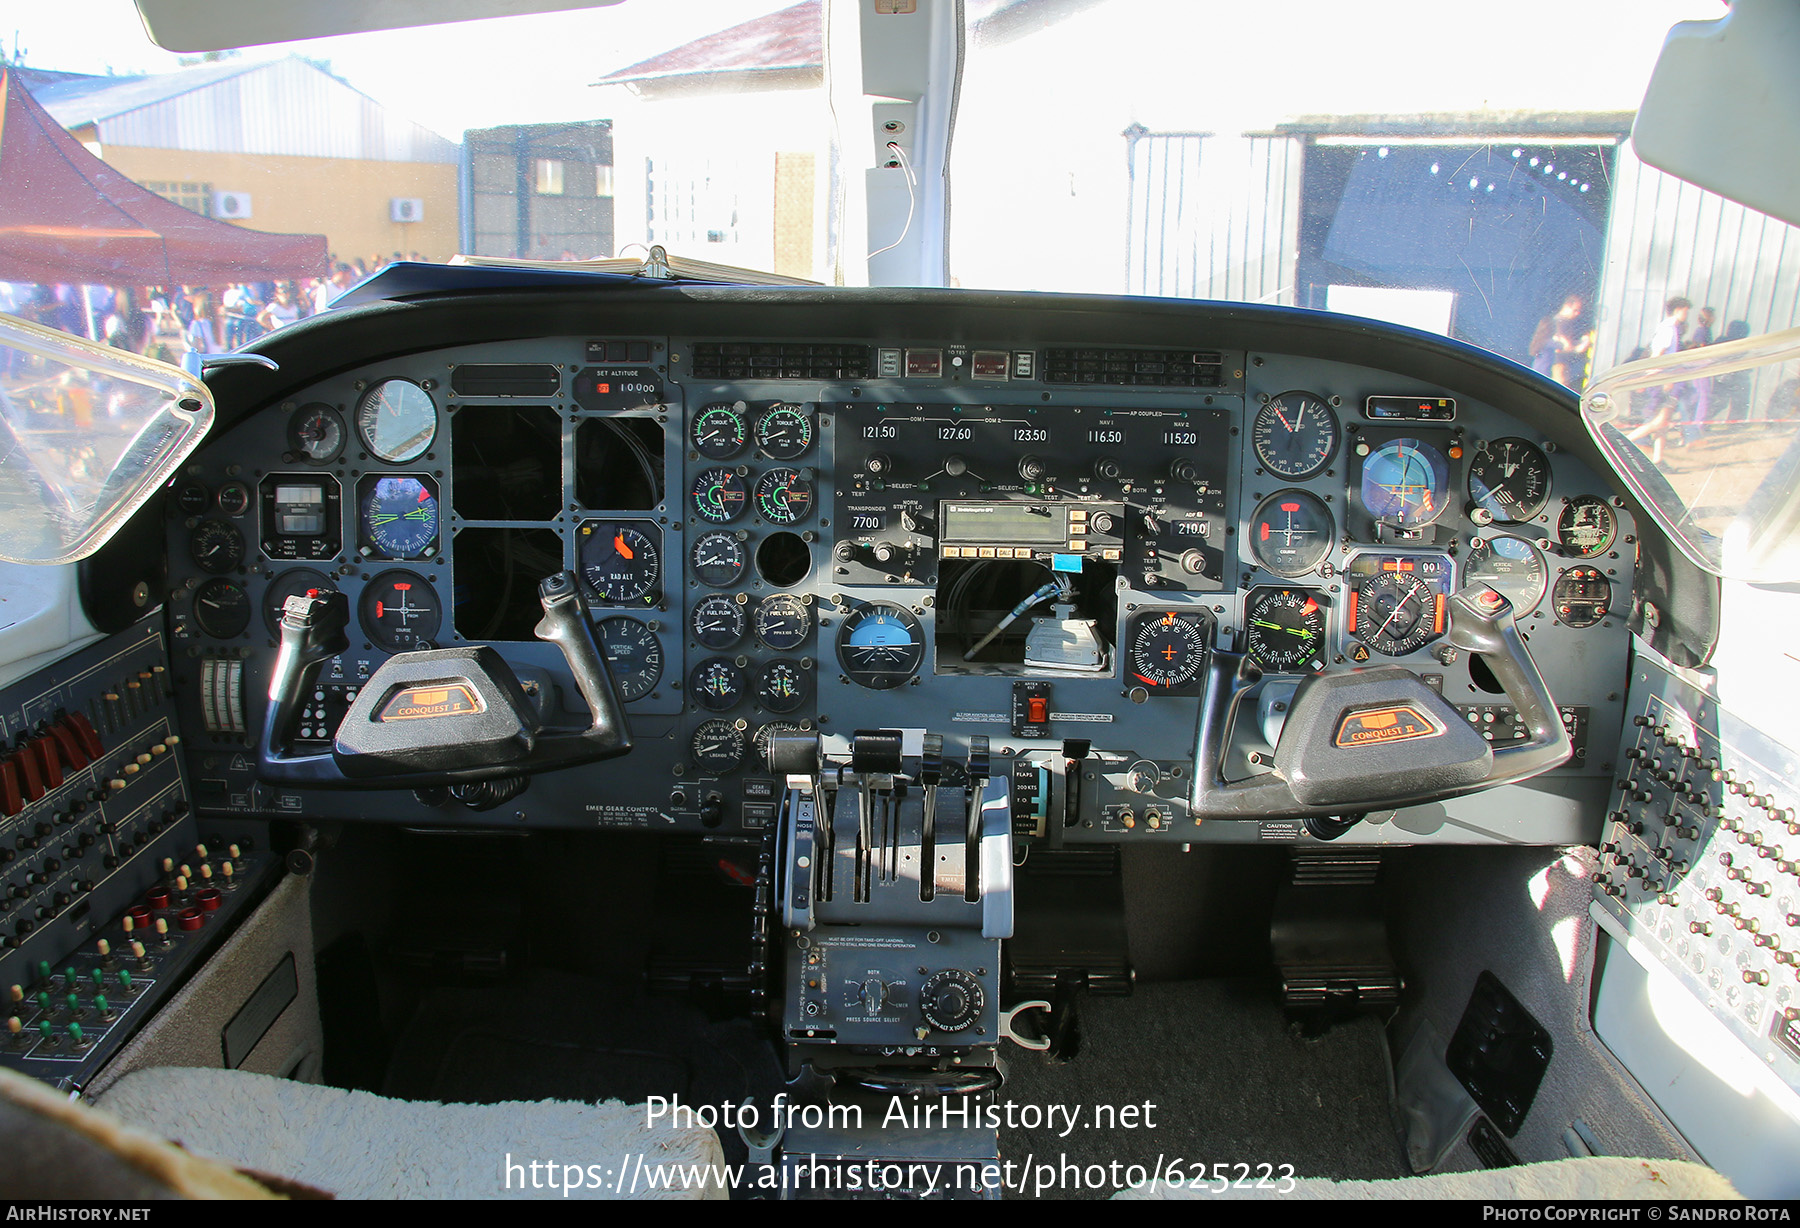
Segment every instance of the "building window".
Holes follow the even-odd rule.
[[[203,216],[211,216],[212,188],[209,183],[166,181],[144,181],[142,186],[169,201]]]
[[[614,196],[613,177],[613,167],[609,165],[594,165],[596,189],[595,193],[596,197],[610,197]]]
[[[536,193],[540,195],[562,195],[564,190],[564,163],[558,159],[539,159],[535,161],[536,177]]]

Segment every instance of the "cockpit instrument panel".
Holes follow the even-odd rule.
[[[979,736],[1060,814],[1114,817],[1067,827],[1067,841],[1259,839],[1259,826],[1186,814],[1183,784],[1214,653],[1241,652],[1264,679],[1237,717],[1249,740],[1230,762],[1251,772],[1298,679],[1386,663],[1414,671],[1482,729],[1511,720],[1493,677],[1446,641],[1449,597],[1471,581],[1502,591],[1557,699],[1601,747],[1613,743],[1628,635],[1618,614],[1634,581],[1634,523],[1549,411],[1508,409],[1504,381],[1424,379],[1399,338],[1353,360],[1257,349],[1179,342],[1148,316],[1161,344],[1036,335],[1076,326],[1020,307],[990,312],[995,337],[888,336],[934,317],[861,318],[862,335],[782,331],[782,311],[741,306],[712,316],[732,332],[539,336],[374,350],[236,419],[184,469],[168,514],[178,688],[213,765],[200,784],[203,809],[457,825],[475,814],[412,791],[325,793],[256,783],[252,751],[286,598],[318,589],[348,597],[350,648],[320,668],[319,689],[333,712],[394,653],[491,644],[552,728],[579,727],[586,709],[556,647],[537,639],[539,579],[573,570],[633,729],[627,758],[540,775],[509,806],[526,826],[757,831],[779,792],[765,754],[775,732],[818,733],[839,750],[859,728],[935,732],[956,748]],[[1422,821],[1406,840],[1455,839],[1506,827],[1505,809],[1483,795],[1457,802],[1457,822]],[[202,680],[236,679],[248,729],[207,726]],[[1132,800],[1130,764],[1156,763],[1158,825],[1113,822]],[[1090,748],[1068,804],[1065,744]],[[1579,806],[1552,803],[1548,826],[1573,837]],[[1556,775],[1605,786],[1585,752]],[[237,481],[249,494],[240,514],[221,509],[220,491]]]

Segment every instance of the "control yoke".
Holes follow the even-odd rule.
[[[1196,735],[1191,810],[1196,819],[1324,818],[1423,803],[1526,779],[1565,763],[1573,747],[1552,697],[1513,622],[1511,605],[1500,593],[1476,583],[1456,594],[1449,603],[1448,643],[1483,658],[1531,735],[1521,743],[1495,747],[1480,736],[1440,695],[1409,670],[1390,665],[1307,678],[1296,691],[1275,752],[1274,772],[1228,782],[1221,773],[1230,729],[1240,703],[1262,673],[1241,653],[1212,653]]]
[[[617,757],[631,750],[629,727],[612,675],[594,637],[586,602],[571,571],[547,576],[538,587],[544,616],[535,629],[538,638],[559,647],[592,718],[584,730],[545,730],[538,706],[497,651],[485,645],[400,653],[388,659],[360,688],[328,751],[293,756],[285,749],[319,666],[347,649],[348,601],[342,593],[315,590],[288,599],[280,620],[280,643],[258,745],[258,776],[265,781],[319,787],[420,788],[526,775]]]

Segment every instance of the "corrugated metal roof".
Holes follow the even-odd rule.
[[[737,73],[822,68],[823,54],[820,0],[805,0],[793,6],[709,35],[601,77],[598,84],[621,84],[700,74]]]
[[[35,96],[65,128],[96,124],[101,144],[216,152],[348,158],[363,160],[456,163],[459,144],[397,115],[307,60],[291,55],[279,60],[247,63],[227,61],[151,76],[67,80],[43,86]]]

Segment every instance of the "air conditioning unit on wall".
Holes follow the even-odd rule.
[[[423,201],[419,198],[391,198],[390,203],[390,217],[393,222],[408,223],[421,221],[423,214]]]
[[[252,218],[252,198],[250,193],[237,191],[214,191],[213,196],[213,217],[234,220]]]

